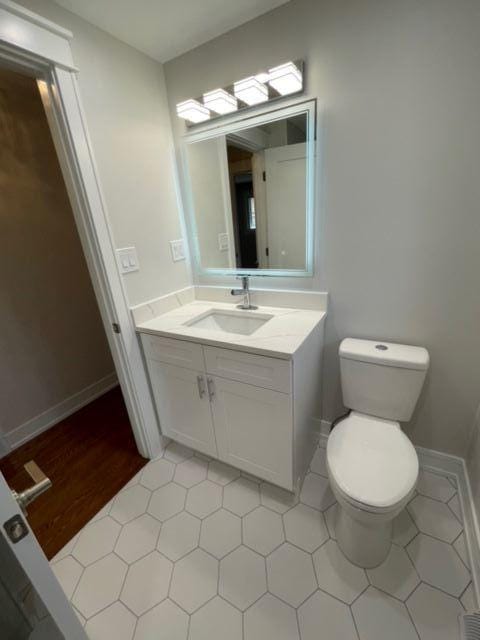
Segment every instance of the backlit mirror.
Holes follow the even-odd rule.
[[[311,273],[312,245],[314,143],[314,105],[312,101],[241,119],[212,128],[206,128],[185,137],[185,169],[188,185],[189,231],[199,272],[215,274],[248,273],[263,275],[307,275]]]

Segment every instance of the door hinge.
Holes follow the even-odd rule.
[[[266,247],[265,251],[267,258],[269,255],[269,249],[270,248]]]
[[[113,332],[119,334],[121,333],[121,329],[119,323],[115,322],[112,323]]]
[[[266,180],[266,171],[263,171],[262,174],[262,178],[265,183]]]

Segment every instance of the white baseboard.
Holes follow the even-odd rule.
[[[118,384],[117,373],[113,372],[71,396],[37,416],[31,419],[2,436],[2,438],[5,450],[3,452],[0,443],[0,457],[1,457],[33,438],[107,392]]]
[[[477,603],[480,604],[480,530],[477,513],[475,507],[467,467],[464,459],[456,456],[420,447],[415,447],[418,455],[420,467],[424,470],[451,477],[456,481],[463,517],[465,539]],[[330,430],[331,423],[325,420],[320,420],[320,439],[325,447]]]

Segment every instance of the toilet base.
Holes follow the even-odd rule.
[[[342,552],[353,564],[366,569],[378,566],[387,558],[391,547],[392,529],[392,520],[381,521],[372,514],[359,513],[357,517],[353,517],[346,509],[338,505],[336,517],[336,535],[338,544]]]

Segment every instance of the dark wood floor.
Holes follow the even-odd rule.
[[[31,481],[22,466],[32,458],[53,482],[53,487],[28,507],[28,521],[48,558],[52,558],[147,462],[137,451],[120,388],[117,387],[0,460],[0,469],[12,489],[19,491],[30,485]]]

